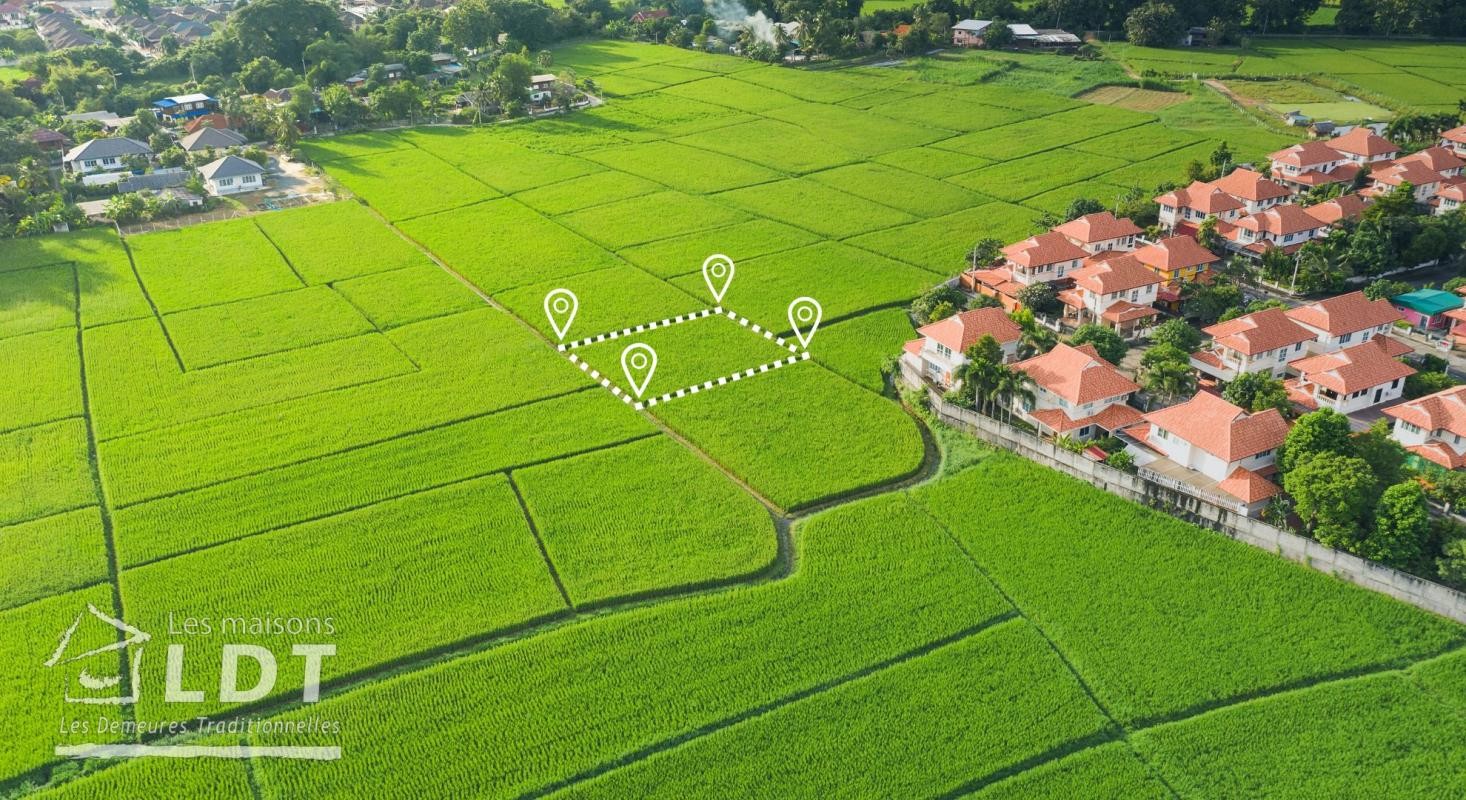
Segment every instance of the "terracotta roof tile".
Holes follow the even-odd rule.
[[[1327,201],[1310,206],[1303,209],[1312,217],[1323,224],[1333,224],[1345,219],[1356,219],[1361,215],[1369,203],[1369,199],[1356,193],[1350,193]]]
[[[1274,163],[1294,166],[1301,168],[1338,161],[1341,157],[1340,153],[1323,141],[1317,140],[1309,140],[1269,154],[1269,159]]]
[[[1411,163],[1419,163],[1432,171],[1439,172],[1466,167],[1466,161],[1447,148],[1439,146],[1435,146],[1398,159],[1394,164]]]
[[[1160,283],[1160,277],[1131,254],[1126,254],[1121,257],[1110,259],[1102,263],[1086,267],[1071,273],[1075,285],[1099,294],[1108,294],[1127,291],[1154,284]]]
[[[1162,270],[1174,270],[1209,264],[1220,261],[1221,257],[1204,248],[1191,236],[1179,235],[1166,238],[1136,250],[1132,254],[1135,259],[1149,267]]]
[[[1059,233],[1077,243],[1088,244],[1129,236],[1139,236],[1144,232],[1128,218],[1117,218],[1110,212],[1104,211],[1083,216],[1053,228],[1054,232]]]
[[[1340,152],[1352,155],[1371,157],[1389,154],[1399,151],[1399,147],[1388,140],[1375,134],[1370,128],[1359,126],[1342,135],[1328,141],[1329,146]]]
[[[1001,308],[988,307],[965,311],[918,329],[919,335],[935,340],[957,353],[963,352],[985,335],[990,335],[1001,344],[1016,341],[1021,337],[1021,328],[1008,317]]]
[[[1392,323],[1403,319],[1403,314],[1385,299],[1370,300],[1360,291],[1354,291],[1288,310],[1284,313],[1294,321],[1324,331],[1333,336],[1360,331]]]
[[[1383,409],[1384,414],[1407,422],[1427,431],[1443,430],[1455,435],[1466,436],[1466,385],[1449,388],[1433,394]]]
[[[1075,245],[1061,234],[1049,231],[1003,248],[1002,252],[1013,263],[1030,268],[1038,266],[1073,260],[1082,260],[1090,254]]]
[[[1116,323],[1124,323],[1144,318],[1157,316],[1160,312],[1152,306],[1142,306],[1123,300],[1116,300],[1100,314],[1104,320]]]
[[[1407,181],[1416,186],[1440,182],[1442,177],[1439,172],[1418,161],[1406,161],[1402,160],[1396,162],[1388,168],[1372,172],[1370,178],[1373,182],[1396,186]]]
[[[1218,488],[1249,504],[1269,499],[1283,492],[1277,485],[1253,471],[1238,467],[1225,479],[1218,484]]]
[[[1243,168],[1238,168],[1223,178],[1213,181],[1211,185],[1239,199],[1256,202],[1288,197],[1291,193],[1284,187],[1258,172]]]
[[[1291,320],[1280,308],[1270,308],[1203,328],[1204,332],[1212,336],[1216,344],[1239,352],[1249,356],[1314,339],[1316,334]]]
[[[1061,342],[1047,353],[1014,364],[1013,368],[1027,373],[1036,384],[1076,406],[1137,391],[1140,387],[1117,370],[1114,365],[1098,356],[1092,345],[1072,346]]]
[[[1293,362],[1290,367],[1298,371],[1303,380],[1345,395],[1395,381],[1415,374],[1416,370],[1392,357],[1388,343],[1372,340],[1332,353],[1309,357]]]
[[[1202,450],[1229,463],[1276,448],[1284,441],[1289,425],[1275,408],[1251,414],[1219,397],[1204,391],[1198,393],[1189,401],[1148,413],[1143,418],[1154,427],[1158,427]]]
[[[1405,448],[1407,451],[1418,456],[1448,469],[1459,469],[1466,466],[1466,454],[1458,454],[1444,443],[1433,441]]]
[[[1243,208],[1243,204],[1234,197],[1209,183],[1196,181],[1184,189],[1177,189],[1155,198],[1156,202],[1177,207],[1191,208],[1206,214],[1217,214]]]
[[[1237,228],[1257,232],[1263,232],[1278,236],[1283,236],[1317,229],[1323,227],[1324,223],[1309,214],[1301,207],[1291,203],[1278,205],[1239,219],[1235,223]]]

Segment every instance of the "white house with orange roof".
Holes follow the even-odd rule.
[[[1420,204],[1429,204],[1442,186],[1443,176],[1422,162],[1403,159],[1377,169],[1370,174],[1369,185],[1361,191],[1367,195],[1378,196],[1391,193],[1407,183],[1411,185],[1415,201]]]
[[[1225,238],[1228,248],[1247,256],[1257,258],[1271,248],[1280,248],[1289,253],[1294,252],[1309,240],[1325,234],[1329,226],[1308,213],[1304,208],[1291,203],[1271,207],[1263,211],[1240,218]]]
[[[1160,458],[1196,473],[1221,491],[1237,499],[1249,515],[1257,513],[1282,490],[1264,476],[1273,471],[1276,454],[1287,434],[1289,424],[1275,408],[1252,414],[1214,394],[1202,391],[1188,401],[1145,414],[1141,422],[1124,430],[1124,434],[1136,443],[1126,447],[1139,465],[1164,474],[1168,472]]]
[[[1154,198],[1158,206],[1158,222],[1169,230],[1184,227],[1194,229],[1208,217],[1215,217],[1219,223],[1232,223],[1244,213],[1244,204],[1210,183],[1195,181],[1186,188],[1173,190]]]
[[[1243,373],[1260,372],[1281,378],[1289,363],[1309,355],[1307,345],[1315,339],[1315,332],[1295,322],[1280,308],[1270,308],[1203,328],[1203,332],[1212,337],[1210,346],[1191,355],[1190,364],[1203,373],[1224,381],[1229,381]]]
[[[988,307],[965,311],[934,323],[922,327],[917,331],[921,338],[907,342],[903,349],[903,358],[924,377],[943,387],[952,387],[958,382],[957,371],[968,362],[964,352],[985,335],[992,336],[1002,348],[1004,362],[1010,362],[1017,358],[1017,348],[1023,332],[1000,308]]]
[[[1436,195],[1436,204],[1433,210],[1433,214],[1443,215],[1466,206],[1466,182],[1453,184],[1442,189]]]
[[[998,299],[1005,309],[1011,310],[1019,306],[1016,296],[1018,290],[1033,283],[1066,281],[1073,271],[1079,269],[1090,254],[1058,233],[1049,231],[1003,248],[1004,263],[999,267],[964,271],[960,281],[963,287],[984,295]]]
[[[1383,413],[1395,420],[1391,436],[1414,455],[1448,469],[1459,469],[1466,465],[1466,386],[1458,386],[1383,409]]]
[[[1333,352],[1295,360],[1289,367],[1298,376],[1284,382],[1293,403],[1309,410],[1328,408],[1347,414],[1396,400],[1402,395],[1406,378],[1417,371],[1397,359],[1401,355],[1412,351],[1409,347],[1385,335]]]
[[[1323,224],[1332,228],[1346,221],[1358,220],[1370,203],[1370,198],[1356,193],[1349,193],[1303,208],[1309,215]]]
[[[1403,319],[1404,315],[1386,299],[1369,300],[1362,291],[1354,291],[1286,310],[1285,314],[1294,322],[1313,332],[1316,340],[1310,347],[1313,352],[1328,353],[1388,333],[1394,323]]]
[[[1450,149],[1459,156],[1466,158],[1466,124],[1443,132],[1440,141],[1440,146]]]
[[[1163,285],[1170,285],[1180,281],[1190,281],[1199,279],[1214,264],[1220,261],[1220,257],[1198,243],[1194,237],[1187,235],[1179,235],[1164,238],[1139,248],[1132,253],[1135,259],[1159,276]]]
[[[1026,373],[1034,384],[1034,399],[1015,400],[1015,413],[1038,428],[1041,432],[1052,435],[1064,434],[1079,439],[1086,439],[1136,423],[1141,419],[1141,412],[1128,405],[1128,400],[1140,387],[1112,364],[1099,356],[1093,346],[1087,344],[1076,347],[1061,343],[1046,353],[1014,364],[1013,369]]]
[[[1283,203],[1291,197],[1292,192],[1280,184],[1269,179],[1260,172],[1244,168],[1237,168],[1227,175],[1212,182],[1211,185],[1224,192],[1243,204],[1244,211],[1248,214],[1255,214]]]
[[[1127,252],[1135,249],[1138,239],[1145,233],[1128,218],[1119,218],[1107,211],[1082,216],[1051,229],[1091,255],[1109,251]]]
[[[1270,174],[1272,179],[1295,193],[1302,193],[1322,185],[1352,182],[1359,172],[1360,165],[1350,160],[1323,141],[1310,140],[1270,154]]]
[[[1369,127],[1360,125],[1339,136],[1330,139],[1326,143],[1346,159],[1357,164],[1366,164],[1394,159],[1399,155],[1400,149],[1397,145],[1378,135]]]
[[[1161,283],[1160,277],[1130,253],[1115,254],[1072,273],[1074,286],[1057,294],[1066,309],[1065,313],[1079,323],[1093,322],[1106,325],[1127,336],[1150,325],[1159,312],[1154,306]]]
[[[1444,178],[1448,178],[1461,176],[1466,165],[1466,158],[1461,157],[1451,149],[1439,146],[1434,146],[1395,160],[1395,164],[1411,162],[1418,162],[1437,173]]]

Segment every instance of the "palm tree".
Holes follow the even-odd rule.
[[[1028,358],[1048,352],[1058,343],[1057,334],[1052,330],[1034,321],[1030,321],[1029,324],[1023,326],[1019,347],[1021,358]]]
[[[1145,370],[1144,382],[1147,392],[1172,401],[1195,393],[1198,379],[1188,363],[1169,360],[1164,360],[1148,366]]]
[[[955,377],[961,381],[961,391],[963,396],[970,399],[974,408],[985,414],[988,413],[989,405],[994,396],[996,388],[1001,378],[1000,373],[1001,365],[985,358],[970,359],[959,368]]]
[[[1002,399],[1002,404],[1005,410],[1008,423],[1012,422],[1014,403],[1021,401],[1031,404],[1036,400],[1032,378],[1024,371],[1001,365],[997,391]]]

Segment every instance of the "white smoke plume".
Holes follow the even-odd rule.
[[[703,0],[706,11],[715,20],[720,33],[735,36],[747,29],[755,39],[771,46],[776,44],[774,32],[776,24],[761,11],[751,15],[739,0]]]

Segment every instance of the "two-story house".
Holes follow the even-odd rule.
[[[127,169],[129,162],[139,158],[151,161],[154,155],[152,149],[145,143],[126,137],[111,137],[90,140],[74,147],[63,156],[63,166],[67,172],[81,175],[103,172],[119,172]]]
[[[1442,175],[1420,161],[1400,160],[1378,169],[1370,174],[1368,187],[1361,191],[1372,196],[1379,196],[1391,193],[1407,183],[1412,187],[1412,192],[1416,203],[1423,205],[1429,204],[1441,187]]]
[[[1042,282],[1068,282],[1070,274],[1081,267],[1089,253],[1071,242],[1061,234],[1050,231],[1008,246],[1002,249],[1004,260],[1002,266],[986,269],[969,270],[960,277],[962,286],[980,294],[995,298],[1009,311],[1018,308],[1017,292],[1026,286]]]
[[[991,336],[1002,348],[1004,362],[1010,362],[1017,358],[1017,348],[1023,332],[1000,308],[988,307],[965,311],[918,329],[919,339],[905,343],[903,358],[924,377],[941,386],[950,388],[958,382],[957,371],[968,362],[964,352],[984,336]]]
[[[953,45],[961,47],[982,47],[984,43],[984,33],[993,22],[987,20],[963,19],[951,27]]]
[[[1074,287],[1059,292],[1059,298],[1066,308],[1066,316],[1070,316],[1078,323],[1092,322],[1107,325],[1126,337],[1140,328],[1147,327],[1159,312],[1154,306],[1161,283],[1160,277],[1132,254],[1117,254],[1072,273]]]
[[[1260,172],[1239,167],[1224,177],[1213,181],[1211,185],[1231,196],[1242,204],[1245,212],[1254,215],[1285,202],[1291,197],[1291,192],[1282,185],[1271,180]]]
[[[1015,399],[1015,413],[1048,435],[1064,434],[1080,439],[1086,439],[1136,423],[1141,419],[1141,413],[1126,403],[1140,387],[1109,362],[1099,356],[1093,346],[1087,344],[1076,347],[1061,343],[1046,353],[1014,364],[1013,369],[1024,372],[1033,382],[1033,400]]]
[[[1392,160],[1399,155],[1400,149],[1397,145],[1378,135],[1369,127],[1361,125],[1353,128],[1347,132],[1326,142],[1331,148],[1338,152],[1346,159],[1357,164],[1370,164],[1380,161]]]
[[[1109,251],[1127,252],[1135,249],[1138,238],[1145,233],[1128,218],[1118,218],[1108,211],[1104,211],[1082,216],[1053,228],[1053,232],[1060,234],[1091,255]]]
[[[1357,221],[1369,204],[1370,198],[1357,193],[1349,193],[1309,206],[1304,209],[1309,215],[1324,225],[1333,228],[1346,221]]]
[[[1360,291],[1354,291],[1286,310],[1285,314],[1294,322],[1313,332],[1316,340],[1309,347],[1315,353],[1329,353],[1351,345],[1368,341],[1373,337],[1388,333],[1394,323],[1403,319],[1403,314],[1385,299],[1370,300]]]
[[[1217,488],[1241,502],[1249,515],[1256,513],[1282,490],[1263,476],[1273,470],[1277,451],[1285,439],[1290,425],[1275,408],[1252,414],[1214,394],[1202,391],[1188,401],[1145,414],[1142,422],[1124,430],[1139,445],[1127,447],[1138,464],[1155,469],[1158,455],[1215,483]]]
[[[218,101],[208,95],[201,93],[167,97],[152,103],[154,112],[166,124],[190,119],[212,113],[218,109]]]
[[[1459,156],[1466,158],[1466,124],[1443,132],[1441,136],[1440,145],[1441,146],[1451,150]]]
[[[1283,204],[1240,218],[1226,238],[1228,248],[1253,258],[1258,258],[1270,248],[1280,248],[1289,253],[1293,253],[1310,239],[1324,234],[1328,227],[1301,207],[1293,204]]]
[[[1396,400],[1402,395],[1406,378],[1417,371],[1397,359],[1411,349],[1385,335],[1338,350],[1297,360],[1289,366],[1298,376],[1284,382],[1293,403],[1309,410],[1328,408],[1346,414]]]
[[[1295,193],[1302,193],[1321,185],[1352,182],[1362,168],[1323,141],[1311,140],[1269,154],[1271,179]]]
[[[1466,205],[1466,183],[1458,183],[1446,187],[1438,192],[1435,199],[1436,203],[1432,213],[1439,215],[1447,214]]]
[[[1197,280],[1214,264],[1220,261],[1221,257],[1202,246],[1192,236],[1180,235],[1164,238],[1135,250],[1132,254],[1135,259],[1158,275],[1163,286],[1172,286],[1180,282]]]
[[[1280,378],[1289,363],[1310,354],[1306,345],[1315,339],[1315,332],[1295,322],[1281,308],[1270,308],[1205,327],[1202,331],[1213,338],[1210,346],[1191,355],[1190,364],[1203,373],[1224,381],[1230,381],[1242,373],[1261,372]]]
[[[1466,466],[1466,385],[1446,389],[1436,393],[1383,409],[1385,415],[1394,419],[1392,437],[1414,455],[1447,469],[1459,469]]]
[[[1219,223],[1232,223],[1242,215],[1244,207],[1242,203],[1225,192],[1208,183],[1195,181],[1186,188],[1173,190],[1154,198],[1159,207],[1158,220],[1163,227],[1172,230],[1194,230],[1208,217],[1216,218]]]

